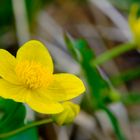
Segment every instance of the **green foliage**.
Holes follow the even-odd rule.
[[[129,105],[133,105],[140,104],[140,93],[127,93],[129,94],[124,94],[121,98],[121,100],[124,104],[128,106]]]
[[[95,56],[91,50],[88,46],[87,42],[84,40],[78,40],[75,42],[75,46],[77,50],[78,50],[81,55],[81,63],[80,63],[83,70],[83,72],[87,80],[87,82],[89,86],[90,91],[94,101],[93,101],[97,107],[99,106],[101,102],[108,102],[109,100],[108,96],[109,94],[108,95],[110,88],[109,90],[109,86],[107,82],[102,76],[97,68],[98,67],[92,66],[91,62],[95,59]]]
[[[113,76],[110,78],[112,83],[114,84],[112,85],[118,86],[126,82],[130,81],[134,79],[136,79],[140,77],[140,67],[138,67],[130,70],[126,70],[126,71],[121,73],[121,74]]]
[[[0,19],[1,23],[0,21],[0,27],[5,27],[3,26],[10,25],[12,22],[13,16],[12,12],[13,14],[12,9],[12,4],[11,0],[1,0],[0,3],[1,6],[0,11]]]
[[[87,105],[86,102],[90,104],[91,102],[92,104],[92,109],[101,109],[106,112],[111,122],[118,140],[125,140],[125,138],[122,132],[118,121],[114,114],[106,107],[107,103],[110,103],[112,100],[111,96],[116,99],[118,94],[108,83],[103,77],[99,70],[95,64],[93,66],[93,61],[95,60],[95,56],[94,54],[89,47],[87,42],[85,40],[81,39],[72,42],[65,34],[65,40],[67,47],[72,55],[79,63],[86,79],[87,81],[88,87],[90,90],[90,92],[91,98],[83,99],[84,105]],[[100,62],[104,62],[104,59],[101,58],[102,61]],[[112,55],[110,52],[109,55],[109,56],[113,56]],[[113,51],[115,55],[116,57],[116,55],[115,51]],[[127,48],[129,47],[125,47],[125,49]],[[120,53],[120,49],[119,47],[119,51]],[[106,57],[102,57],[105,58],[107,58]]]
[[[4,114],[2,118],[0,120],[0,133],[4,133],[15,129],[23,125],[24,124],[24,120],[26,113],[26,111],[24,105],[21,103],[14,102],[13,100],[9,100],[9,99],[7,100],[0,98],[0,109]]]
[[[14,102],[13,100],[5,99],[0,98],[0,111],[2,115],[0,118],[0,134],[6,133],[14,130],[23,126],[24,126],[24,121],[26,113],[26,111],[25,107],[22,103]],[[13,137],[4,138],[2,139],[1,137],[1,140],[25,140],[29,139],[34,140],[38,140],[38,136],[36,131],[36,127],[34,127],[32,128],[27,130],[17,134],[18,135],[11,136]]]
[[[77,51],[75,47],[74,46],[74,41],[70,40],[70,38],[66,35],[68,34],[64,34],[64,39],[68,49],[73,57],[76,61],[80,61],[80,56],[79,56]]]
[[[92,51],[89,47],[86,41],[82,39],[77,40],[74,42],[72,42],[65,34],[65,41],[69,50],[75,59],[75,60],[79,62],[80,65],[88,84],[88,88],[90,89],[91,96],[93,101],[92,102],[94,108],[99,108],[100,104],[105,103],[105,104],[110,102],[111,100],[109,95],[111,90],[108,83],[102,76],[97,67],[92,65],[92,62],[95,58],[95,56]]]
[[[13,136],[6,138],[1,139],[3,140],[38,140],[38,136],[37,132],[36,127],[32,127],[34,128],[27,129],[27,130],[17,134]]]
[[[126,139],[121,130],[121,128],[116,117],[115,116],[106,106],[102,106],[101,108],[106,112],[109,117],[111,122],[113,125],[113,127],[115,131],[116,135],[118,139],[119,140],[126,140]]]

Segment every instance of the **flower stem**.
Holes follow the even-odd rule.
[[[136,48],[136,47],[137,46],[132,43],[125,43],[127,44],[122,44],[104,53],[99,56],[94,60],[92,64],[95,66],[96,65],[100,65],[107,61],[120,55],[126,52]]]
[[[6,133],[0,134],[0,138],[3,138],[15,135],[16,134],[21,132],[30,128],[44,124],[53,122],[54,121],[50,118],[48,119],[46,119],[34,122],[26,125],[22,127],[16,129],[12,131]]]

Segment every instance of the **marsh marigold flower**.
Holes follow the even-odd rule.
[[[68,124],[73,122],[75,118],[78,114],[80,110],[80,106],[69,101],[62,103],[62,105],[64,109],[61,113],[55,114],[52,116],[54,121],[59,125],[61,125]]]
[[[131,9],[129,16],[129,23],[132,33],[134,41],[136,44],[140,45],[140,17],[137,16],[139,7],[137,4],[134,4]]]
[[[15,100],[14,101],[26,103],[34,110],[41,113],[52,114],[58,113],[63,111],[63,107],[61,104],[61,102],[74,98],[78,96],[85,91],[85,88],[82,81],[77,77],[71,74],[63,73],[57,74],[53,74],[53,64],[52,59],[48,51],[44,45],[40,42],[35,40],[33,40],[26,43],[17,51],[16,58],[13,56],[7,51],[3,49],[0,49],[0,77],[1,75],[0,84],[0,96],[4,98],[11,99]]]

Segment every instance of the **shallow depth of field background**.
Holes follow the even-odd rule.
[[[73,101],[81,105],[81,111],[73,124],[59,127],[53,124],[45,125],[39,127],[35,130],[23,135],[23,139],[29,140],[26,136],[30,135],[30,140],[108,140],[121,140],[120,132],[123,134],[126,140],[140,140],[140,50],[136,49],[126,52],[108,61],[107,61],[96,67],[90,64],[99,56],[105,52],[127,42],[131,42],[132,38],[132,33],[129,26],[128,17],[131,6],[135,3],[140,5],[139,0],[0,0],[0,48],[6,49],[14,55],[15,55],[18,48],[20,46],[25,42],[31,39],[37,39],[43,42],[47,47],[51,54],[54,61],[55,68],[55,72],[67,72],[76,74],[83,80],[86,86],[86,93]],[[70,38],[73,42],[77,41],[77,45],[87,47],[82,50],[79,49],[80,56],[83,61],[76,61],[70,50],[69,44]],[[112,112],[115,117],[115,121],[119,130],[114,129],[114,125],[104,108],[98,106],[98,101],[103,101],[104,105]],[[41,119],[45,117],[45,115],[35,114],[29,109],[27,117],[29,121],[34,118]],[[91,95],[92,93],[94,98],[92,100]],[[100,97],[97,95],[104,93]]]

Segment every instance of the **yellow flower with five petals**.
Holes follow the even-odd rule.
[[[17,102],[21,102],[26,103],[34,110],[40,113],[51,114],[53,114],[58,113],[63,111],[63,107],[60,103],[67,100],[69,100],[78,96],[85,91],[85,87],[83,83],[79,78],[72,74],[64,73],[57,74],[53,74],[53,64],[52,59],[46,47],[39,41],[35,40],[31,40],[24,44],[17,52],[16,57],[12,55],[7,51],[3,49],[0,49],[0,77],[1,75],[0,84],[0,96],[7,99],[12,99]]]

